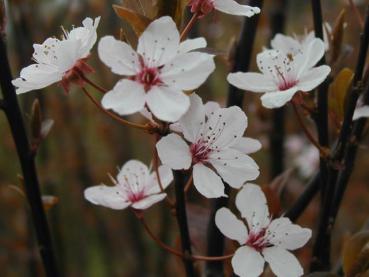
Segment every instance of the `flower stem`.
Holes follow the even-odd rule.
[[[80,75],[81,79],[99,91],[104,94],[108,92],[108,90],[100,86],[89,79],[82,73]]]
[[[83,87],[81,88],[86,95],[95,105],[98,109],[109,116],[117,121],[123,125],[147,131],[149,131],[150,127],[147,125],[143,125],[131,122],[124,119],[114,113],[107,110],[103,108],[100,104],[86,89],[86,88]]]
[[[35,164],[34,155],[32,155],[24,124],[14,88],[11,82],[12,78],[6,51],[6,46],[2,35],[0,35],[0,58],[1,62],[0,71],[0,84],[3,97],[2,101],[5,114],[9,123],[12,135],[14,140],[22,170],[25,185],[24,187],[36,233],[36,237],[38,241],[38,248],[47,277],[58,277],[59,273],[57,268],[54,251],[52,245],[51,236],[41,197],[41,193]]]
[[[191,187],[193,183],[193,175],[192,173],[186,184],[184,188],[184,192],[187,193]]]
[[[196,22],[199,16],[198,13],[194,13],[190,20],[185,27],[182,32],[180,36],[180,41],[183,41],[187,36],[190,31]]]

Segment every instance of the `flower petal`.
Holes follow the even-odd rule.
[[[204,106],[201,98],[197,94],[193,93],[190,97],[190,107],[188,111],[181,117],[179,121],[180,129],[183,133],[184,137],[191,142],[196,142],[203,130],[205,121],[205,113]]]
[[[185,53],[201,48],[205,48],[207,45],[205,38],[201,37],[193,39],[187,39],[184,41],[180,43],[179,50],[178,54],[182,54]]]
[[[369,117],[369,106],[366,105],[366,106],[359,107],[355,109],[353,117],[353,120],[355,120],[365,117]]]
[[[249,228],[256,230],[260,228],[266,227],[269,223],[269,214],[266,197],[259,186],[252,184],[248,183],[239,191],[236,197],[236,205],[241,214],[242,217],[245,218],[248,224]]]
[[[239,188],[247,181],[256,179],[259,175],[259,169],[255,161],[248,156],[236,150],[230,149],[221,150],[210,155],[209,162],[213,165],[217,172],[222,178],[224,181],[234,188]]]
[[[133,203],[132,206],[135,209],[143,210],[148,208],[155,204],[156,203],[162,201],[167,195],[166,193],[163,193],[159,194],[154,194],[146,197],[138,201]]]
[[[20,77],[12,81],[12,83],[16,88],[16,93],[19,94],[27,92],[33,90],[41,89],[61,80],[62,78],[62,73],[58,71],[58,70],[55,66],[46,64],[33,64],[22,69],[20,73]]]
[[[95,20],[92,20],[92,19],[88,17],[83,20],[82,25],[83,23],[83,27],[77,27],[72,29],[69,33],[67,39],[71,39],[80,40],[81,44],[79,50],[79,54],[81,58],[83,58],[87,57],[91,50],[97,39],[97,35],[96,30],[98,26],[100,21],[100,17],[95,18]]]
[[[283,52],[287,54],[296,55],[297,53],[301,53],[302,49],[302,46],[300,42],[292,37],[281,34],[276,34],[274,38],[271,41],[271,45],[273,49],[282,51]]]
[[[237,1],[231,0],[215,0],[214,3],[214,8],[218,10],[228,14],[235,15],[250,17],[256,14],[260,13],[260,9],[257,7],[253,7],[246,5],[241,5],[236,2]]]
[[[260,253],[248,246],[243,246],[238,248],[233,257],[231,261],[234,273],[242,277],[256,277],[260,276],[263,272],[264,268],[264,260]]]
[[[227,197],[224,193],[224,185],[220,177],[212,170],[203,164],[200,163],[193,166],[193,181],[196,188],[201,194],[207,198],[212,198]]]
[[[317,38],[311,40],[303,50],[302,55],[297,55],[295,56],[293,64],[297,71],[297,76],[298,80],[301,75],[302,74],[310,69],[318,63],[325,53],[325,47],[324,43],[321,39]]]
[[[298,277],[303,275],[303,270],[299,262],[294,255],[290,253],[286,250],[278,247],[267,247],[262,251],[265,261],[268,262],[274,274],[278,277]]]
[[[248,122],[247,118],[244,112],[238,107],[234,106],[227,108],[223,108],[216,110],[210,114],[206,123],[203,134],[203,139],[209,143],[214,147],[218,149],[222,149],[226,147],[230,147],[235,144],[240,137],[242,137],[245,130],[247,126]]]
[[[163,164],[168,166],[174,170],[187,169],[190,167],[192,160],[190,150],[188,146],[185,142],[179,135],[175,134],[170,134],[160,139],[160,140],[156,145],[159,157]]]
[[[172,18],[168,16],[164,16],[154,21],[148,26],[139,39],[137,51],[143,58],[145,62],[148,67],[158,67],[165,64],[171,60],[177,55],[180,41],[179,37],[179,33],[175,24]]]
[[[146,101],[148,106],[150,110],[158,119],[169,122],[174,122],[178,120],[188,109],[190,105],[189,97],[182,92],[174,88],[161,86],[159,87],[155,86],[149,91],[146,96]]]
[[[232,148],[245,154],[249,154],[254,153],[260,150],[262,147],[261,143],[257,140],[252,138],[246,137],[242,137],[237,140],[237,141],[232,147]]]
[[[274,109],[272,108],[277,108],[281,107],[291,100],[298,90],[298,86],[295,86],[287,90],[281,91],[271,92],[265,93],[265,94],[261,96],[262,105],[267,108]]]
[[[123,183],[127,182],[130,184],[136,184],[143,187],[147,185],[147,180],[149,176],[149,172],[148,168],[145,164],[140,161],[136,160],[129,160],[129,161],[125,163],[120,171],[117,176],[117,179],[119,183]]]
[[[258,73],[250,72],[245,73],[239,72],[235,73],[230,73],[227,77],[228,82],[234,86],[243,90],[262,93],[263,92],[274,91],[278,88],[277,87],[272,78],[268,78],[266,75]]]
[[[196,52],[190,52],[178,56],[172,60],[162,68],[160,76],[161,80],[166,84],[177,88],[183,90],[192,90],[198,88],[208,77],[215,69],[215,64],[212,55],[204,53]]]
[[[238,241],[240,245],[244,244],[246,242],[248,235],[247,229],[244,223],[240,220],[227,208],[223,207],[216,212],[215,217],[215,223],[216,225],[223,235],[231,239]]]
[[[220,104],[218,102],[212,101],[208,101],[204,106],[206,116],[208,117],[212,114],[211,113],[216,111],[216,110],[221,108]]]
[[[135,75],[139,70],[139,61],[137,53],[132,49],[130,45],[122,41],[118,40],[111,36],[106,36],[101,38],[98,44],[98,51],[99,57],[103,62],[106,65],[110,68],[113,73],[121,75],[130,76]]]
[[[306,72],[301,75],[299,82],[297,85],[298,89],[302,91],[310,91],[312,90],[322,83],[327,77],[331,71],[330,67],[326,65],[324,65],[317,67],[313,68]]]
[[[287,218],[282,217],[274,220],[271,223],[268,227],[268,230],[271,234],[268,236],[270,243],[279,247],[284,248],[288,250],[294,250],[300,248],[305,245],[310,238],[312,234],[311,230],[307,228],[303,228],[298,225],[294,224]]]
[[[101,101],[102,105],[105,109],[110,109],[121,115],[127,115],[132,114],[138,112],[144,108],[145,102],[145,92],[143,88],[139,83],[127,79],[119,80],[112,90],[105,94]]]
[[[173,175],[172,171],[168,166],[162,165],[158,167],[158,171],[160,179],[160,180],[164,190],[166,189],[173,180]],[[161,189],[158,181],[156,172],[152,172],[150,176],[149,187],[147,191],[146,192],[147,195],[151,194],[160,193]]]
[[[98,185],[100,186],[95,186],[85,189],[84,194],[85,199],[94,204],[99,205],[113,209],[119,210],[123,209],[127,207],[131,204],[122,193],[118,186],[111,187],[103,185]]]

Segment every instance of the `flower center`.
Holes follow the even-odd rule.
[[[121,187],[129,201],[132,203],[142,200],[146,196],[145,192],[145,188],[142,183],[144,180],[141,179],[139,175],[133,173],[129,173],[131,174],[124,175],[124,182],[120,183]]]
[[[147,92],[154,86],[158,85],[163,84],[163,83],[160,78],[160,68],[147,66],[144,62],[144,58],[140,57],[140,61],[141,69],[139,73],[135,76],[132,79],[140,83],[144,86],[145,91]]]
[[[213,5],[214,0],[190,0],[189,4],[188,4],[191,8],[191,12],[193,13],[197,13],[199,17],[202,17],[211,12],[214,8],[214,3]]]
[[[190,146],[190,151],[192,156],[192,160],[194,164],[198,163],[202,163],[206,162],[212,150],[207,143],[205,143],[201,138],[199,141],[195,143]]]
[[[276,72],[276,76],[278,80],[278,88],[280,91],[284,91],[289,89],[293,87],[299,82],[295,80],[295,79],[288,75],[288,71],[289,73],[291,70],[291,68],[287,67],[286,70],[286,72],[282,72],[281,67],[276,65],[275,68]]]
[[[271,246],[266,238],[266,228],[264,228],[257,232],[253,231],[250,232],[245,244],[255,249],[255,250],[260,252],[261,251],[266,247]]]

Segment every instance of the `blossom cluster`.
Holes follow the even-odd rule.
[[[229,197],[225,192],[225,185],[238,190],[235,204],[244,220],[240,220],[227,208],[221,208],[215,215],[216,225],[225,236],[241,244],[232,259],[232,265],[235,273],[241,276],[258,276],[262,274],[266,261],[277,276],[302,276],[303,270],[297,259],[289,252],[305,245],[311,236],[311,231],[294,224],[287,218],[283,217],[273,219],[269,213],[266,198],[260,187],[249,182],[257,179],[260,173],[258,165],[249,155],[259,150],[262,146],[258,140],[244,136],[249,120],[241,108],[234,106],[224,108],[212,101],[204,104],[200,96],[193,91],[200,87],[215,69],[214,56],[200,50],[208,45],[203,37],[183,40],[172,18],[166,15],[151,22],[140,36],[136,50],[127,43],[112,36],[104,36],[99,40],[97,50],[100,60],[121,78],[101,99],[101,107],[119,116],[124,116],[139,113],[150,119],[151,124],[168,126],[167,131],[156,143],[156,149],[162,165],[153,171],[140,161],[132,160],[125,163],[115,178],[111,177],[113,186],[100,185],[85,189],[85,198],[92,203],[119,210],[130,207],[135,210],[144,210],[167,197],[166,190],[173,180],[173,170],[184,170],[192,174],[194,186],[203,197],[210,198]],[[294,100],[295,94],[311,91],[324,81],[330,72],[330,66],[318,65],[327,48],[323,41],[310,34],[302,40],[279,34],[271,42],[271,49],[265,49],[257,55],[257,65],[261,73],[239,72],[230,73],[224,80],[245,91],[262,93],[261,100],[264,108],[278,108]],[[41,44],[34,44],[33,64],[23,69],[13,83],[19,94],[45,87],[57,82],[68,92],[72,82],[83,88],[87,79],[85,75],[94,71],[86,62],[97,39],[96,31],[100,18],[86,18],[79,27],[69,32],[65,31],[62,39],[48,38]],[[215,9],[234,15],[252,16],[260,12],[258,8],[239,4],[232,0],[191,0],[189,4],[192,12],[200,18]]]

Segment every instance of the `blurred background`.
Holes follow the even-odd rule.
[[[117,168],[130,158],[139,159],[149,165],[154,144],[152,137],[139,131],[123,127],[98,111],[77,87],[67,94],[58,86],[54,85],[41,91],[34,91],[18,97],[23,109],[24,119],[29,127],[32,102],[39,99],[44,117],[53,119],[55,123],[47,139],[43,143],[37,156],[38,171],[44,195],[54,196],[58,203],[48,208],[47,213],[51,227],[59,265],[63,276],[109,277],[114,276],[184,276],[181,261],[169,255],[156,246],[146,235],[137,220],[129,210],[115,211],[93,205],[84,200],[83,191],[86,187],[103,183],[111,185],[107,173],[116,174]],[[123,33],[127,41],[134,43],[134,34],[127,23],[116,16],[111,4],[123,4],[119,1],[103,0],[14,0],[6,2],[7,18],[7,40],[13,75],[17,76],[21,68],[31,63],[34,42],[42,43],[46,37],[61,35],[61,24],[67,29],[80,25],[84,18],[102,16],[98,32],[99,36],[111,34],[117,37]],[[43,276],[41,265],[26,202],[18,176],[21,172],[5,116],[0,114],[0,276]],[[285,180],[274,180],[276,165],[270,163],[270,144],[272,113],[262,108],[258,97],[249,93],[245,95],[244,108],[249,118],[249,126],[245,135],[261,140],[264,148],[253,156],[261,168],[261,174],[256,183],[270,188],[274,195],[281,195],[276,212],[282,212],[289,207],[303,190],[310,177],[317,171],[318,153],[305,139],[290,107],[286,109],[286,134],[284,141],[285,157],[280,157],[279,165]],[[194,31],[193,35],[206,37],[210,51],[217,53],[217,69],[198,91],[205,101],[214,100],[225,104],[228,86],[225,77],[232,64],[228,57],[241,29],[243,18],[214,12],[201,20]],[[369,201],[369,158],[366,143],[362,144],[354,176],[351,181],[334,230],[333,255],[338,266],[342,244],[347,236],[360,230],[368,219]],[[359,40],[359,24],[345,0],[322,0],[324,20],[333,25],[342,9],[346,9],[344,38],[344,56],[337,70],[345,66],[353,69]],[[191,234],[196,253],[206,254],[206,229],[209,213],[209,203],[194,191],[189,195],[189,211]],[[174,246],[178,245],[178,232],[175,220],[163,202],[145,212],[149,223],[162,240]],[[286,22],[285,33],[301,35],[313,28],[310,1],[289,1],[285,10]],[[269,47],[273,18],[279,0],[265,0],[256,38],[253,57],[264,47]],[[106,88],[112,88],[119,77],[112,74],[98,59],[95,46],[88,63],[97,71],[89,77]],[[155,0],[125,0],[124,5],[150,17],[155,15]],[[316,226],[319,199],[315,200],[299,220],[299,224],[313,228]],[[309,264],[310,245],[296,253],[305,266]],[[368,1],[356,1],[360,12],[364,13],[364,8]],[[254,57],[250,70],[257,70]],[[143,121],[140,116],[133,116],[130,120]],[[232,251],[233,245],[229,242],[227,253]],[[337,129],[331,128],[332,138]]]

